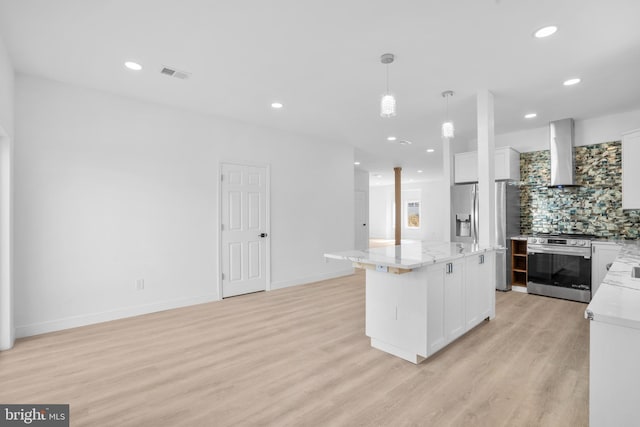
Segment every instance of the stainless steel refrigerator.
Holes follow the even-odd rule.
[[[505,291],[511,289],[511,249],[510,238],[520,234],[520,200],[519,189],[516,183],[503,181],[495,183],[495,213],[496,217],[495,232],[496,244],[506,247],[506,253],[498,253],[496,257],[496,289]],[[465,184],[452,186],[452,195],[451,242],[457,242],[473,243],[478,241],[479,211],[478,184]]]

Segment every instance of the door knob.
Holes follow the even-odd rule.
[[[262,233],[258,235],[260,236],[258,237],[265,238],[267,237],[267,233]]]

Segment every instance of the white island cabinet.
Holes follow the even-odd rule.
[[[589,423],[591,427],[626,426],[639,426],[640,410],[638,404],[640,400],[640,372],[638,365],[640,358],[640,278],[632,278],[632,268],[640,266],[640,242],[626,242],[621,244],[621,250],[586,310],[585,316],[591,320],[590,325],[589,361],[590,365],[589,388]]]
[[[464,260],[456,260],[450,262],[440,263],[427,267],[427,330],[428,348],[425,357],[434,353],[465,333],[464,280]]]
[[[366,269],[366,335],[370,337],[373,347],[415,363],[419,363],[444,347],[486,319],[495,317],[495,258],[493,250],[468,244],[454,243],[424,242],[391,247],[326,254],[327,258],[350,260],[357,267]]]
[[[495,286],[491,289],[492,283],[491,276],[495,274],[495,252],[490,251],[485,253],[472,255],[465,258],[465,273],[467,278],[465,290],[466,312],[465,311],[466,329],[471,329],[487,318],[493,317],[495,312]]]

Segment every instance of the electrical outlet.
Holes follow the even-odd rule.
[[[144,279],[137,279],[136,282],[136,290],[140,291],[143,290],[144,290]]]

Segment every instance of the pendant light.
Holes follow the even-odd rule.
[[[453,96],[455,92],[449,90],[442,92],[442,97],[446,98],[446,113],[445,120],[442,124],[442,137],[448,139],[454,138],[455,130],[453,122],[449,116],[449,100],[448,102],[449,97]]]
[[[390,53],[386,53],[381,56],[381,63],[386,64],[386,93],[382,96],[380,104],[380,115],[383,117],[392,117],[396,116],[396,102],[395,98],[389,91],[389,64],[394,61],[394,55]]]

